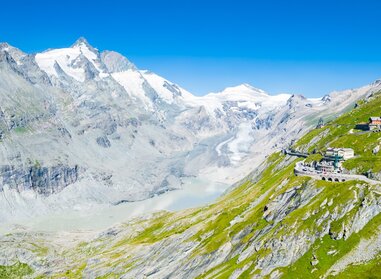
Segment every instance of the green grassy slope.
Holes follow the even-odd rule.
[[[330,122],[327,126],[312,131],[302,139],[295,144],[294,148],[310,152],[314,150],[321,151],[328,147],[348,147],[354,149],[356,157],[345,162],[344,167],[359,174],[365,173],[370,170],[375,173],[381,172],[381,156],[372,152],[375,147],[381,144],[381,133],[366,132],[360,130],[356,130],[356,124],[367,122],[370,116],[381,116],[381,99],[378,93],[375,97],[369,101],[361,101],[359,106],[335,120]]]
[[[176,212],[161,212],[148,219],[138,219],[122,226],[117,234],[103,235],[94,240],[82,243],[75,248],[61,252],[48,251],[54,254],[54,264],[60,263],[50,274],[44,273],[44,267],[34,274],[43,278],[119,278],[124,274],[129,278],[134,277],[134,271],[143,266],[149,266],[164,271],[167,267],[167,247],[175,247],[171,252],[177,267],[176,271],[190,272],[183,278],[229,278],[234,274],[239,278],[252,278],[256,275],[265,278],[270,278],[271,274],[284,278],[319,278],[325,275],[343,278],[356,278],[352,274],[358,274],[359,278],[377,278],[380,273],[379,261],[374,257],[355,264],[341,264],[341,270],[335,270],[335,265],[344,261],[349,253],[354,253],[362,241],[370,241],[380,233],[381,219],[381,188],[376,185],[368,185],[364,182],[354,181],[335,183],[314,180],[308,177],[296,177],[293,173],[294,165],[299,159],[275,153],[267,159],[258,175],[251,175],[240,185],[208,206]],[[347,168],[360,173],[370,169],[376,173],[381,171],[381,155],[372,153],[373,148],[378,144],[381,134],[370,133],[352,134],[350,132],[358,122],[362,122],[372,115],[381,115],[381,96],[377,95],[370,100],[362,102],[360,106],[333,121],[326,127],[312,131],[297,142],[294,147],[301,150],[323,150],[329,146],[354,148],[357,157],[345,163]],[[192,247],[186,258],[180,260],[182,243]],[[217,257],[224,252],[224,257]],[[49,262],[49,257],[43,260]],[[47,265],[44,261],[41,266]]]
[[[10,266],[1,266],[0,264],[0,278],[5,278],[16,279],[24,277],[33,273],[33,271],[28,265],[23,263],[18,262]]]

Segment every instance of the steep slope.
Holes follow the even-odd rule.
[[[296,95],[285,94],[274,96],[247,85],[229,88],[222,92],[196,97],[179,86],[153,73],[140,70],[126,58],[115,52],[97,50],[82,38],[69,48],[55,49],[36,54],[27,54],[7,44],[0,44],[0,222],[15,222],[35,216],[75,210],[80,214],[122,203],[148,199],[175,189],[181,189],[191,178],[202,178],[208,184],[219,182],[232,183],[244,177],[253,168],[259,165],[268,154],[285,146],[317,124],[319,117],[329,119],[352,106],[357,99],[381,88],[379,83],[313,100]]]
[[[97,235],[86,232],[60,235],[22,231],[1,237],[1,265],[3,270],[18,268],[26,274],[33,272],[32,277],[67,278],[281,278],[360,278],[364,276],[378,276],[380,271],[379,260],[381,253],[381,184],[370,185],[362,181],[330,182],[294,175],[293,171],[295,163],[303,159],[277,153],[271,155],[262,165],[214,203],[204,207],[177,212],[163,212],[139,218],[109,229]],[[357,157],[346,162],[354,172],[361,172],[371,167],[374,174],[379,172],[380,152],[369,152],[379,145],[381,135],[377,133],[356,131],[356,124],[374,114],[380,113],[381,94],[373,94],[357,104],[356,108],[331,122],[323,128],[313,130],[296,142],[293,147],[302,150],[323,150],[330,146],[341,145],[355,149]]]

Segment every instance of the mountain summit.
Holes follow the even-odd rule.
[[[238,93],[247,92],[254,94],[263,95],[268,95],[266,92],[260,89],[254,87],[247,83],[244,83],[242,84],[224,89],[221,93],[230,94]]]
[[[74,47],[78,47],[82,45],[83,45],[89,48],[93,48],[88,42],[86,38],[82,37],[79,37],[71,47],[73,48]]]

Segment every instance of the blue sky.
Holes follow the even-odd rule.
[[[140,68],[149,69],[179,84],[194,93],[200,95],[242,83],[249,83],[273,94],[282,92],[301,93],[311,97],[323,95],[329,91],[361,86],[381,77],[381,16],[381,0],[346,1],[340,0],[291,0],[283,1],[267,0],[260,1],[250,0],[214,1],[209,0],[177,1],[171,0],[154,1],[150,0],[140,1],[78,1],[49,1],[30,1],[7,1],[0,4],[0,39],[29,52],[41,51],[45,49],[69,46],[80,36],[86,37],[91,44],[101,50],[108,49],[115,50],[126,56]]]

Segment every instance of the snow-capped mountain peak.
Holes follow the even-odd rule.
[[[279,106],[286,104],[291,95],[288,94],[270,95],[263,90],[254,87],[245,83],[240,85],[232,87],[229,87],[220,92],[207,94],[204,99],[208,100],[209,108],[210,106],[213,110],[219,107],[221,108],[224,104],[228,104],[228,106],[236,106],[256,110],[261,107],[268,109],[272,109]],[[217,106],[216,104],[221,104]]]
[[[0,43],[0,49],[1,51],[5,50],[5,51],[11,46],[7,43],[5,42],[1,42],[3,43]]]
[[[20,64],[21,59],[27,55],[27,54],[17,48],[12,46],[9,44],[5,42],[4,43],[0,43],[0,52],[5,52],[9,53],[9,54],[17,64]]]
[[[66,80],[67,76],[79,82],[83,82],[90,79],[99,79],[110,76],[126,90],[131,97],[142,101],[147,109],[151,110],[156,106],[162,104],[165,108],[165,104],[176,104],[182,107],[195,107],[204,106],[212,115],[216,109],[223,110],[224,103],[228,102],[238,102],[240,106],[255,108],[263,106],[272,108],[285,103],[290,96],[286,94],[275,96],[269,95],[263,90],[254,87],[246,83],[233,87],[229,87],[222,91],[217,93],[211,93],[203,97],[196,97],[176,84],[152,72],[140,70],[124,56],[114,51],[106,51],[100,52],[89,44],[85,38],[79,38],[71,47],[67,48],[49,50],[36,55],[35,59],[39,67],[51,77],[60,80]]]
[[[376,80],[371,84],[375,86],[381,85],[381,78],[380,78]]]
[[[217,93],[218,94],[243,94],[241,93],[256,95],[268,96],[268,95],[264,90],[256,88],[250,85],[250,84],[245,83],[237,86],[229,87],[228,87],[221,92]]]
[[[100,61],[100,56],[98,50],[92,47],[84,38],[80,38],[69,48],[55,49],[36,54],[35,58],[36,62],[40,68],[50,76],[52,76],[59,78],[63,73],[77,81],[84,82],[89,76],[89,71],[93,72],[92,76],[99,75],[100,77],[108,75],[104,71],[104,67]]]
[[[91,48],[93,48],[84,37],[81,37],[77,39],[74,44],[72,44],[71,48],[80,47],[86,47],[90,49]]]

